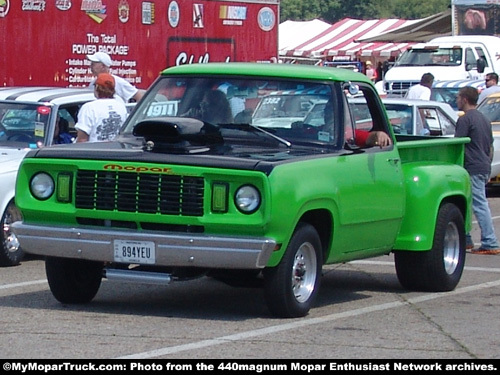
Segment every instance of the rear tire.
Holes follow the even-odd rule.
[[[464,220],[461,212],[454,204],[446,203],[439,210],[435,230],[433,246],[430,251],[395,251],[395,258],[396,273],[401,284],[406,288],[412,290],[438,292],[451,291],[456,287],[460,280],[464,268],[466,252],[466,242]]]
[[[21,213],[12,200],[7,206],[0,223],[1,232],[0,233],[0,266],[4,267],[9,266],[14,266],[19,264],[23,258],[24,254],[16,235],[11,231],[11,224],[22,219]]]
[[[266,301],[269,309],[273,315],[283,318],[293,318],[307,315],[315,299],[320,285],[322,264],[322,249],[319,235],[313,226],[301,223],[295,231],[279,265],[264,270],[264,288]]]
[[[90,302],[96,295],[101,283],[102,277],[103,263],[85,260],[48,257],[45,263],[46,272],[50,289],[55,298],[62,303],[76,304]]]

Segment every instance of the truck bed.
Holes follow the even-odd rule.
[[[470,138],[433,137],[432,139],[425,136],[418,136],[396,135],[396,139],[401,158],[402,163],[419,162],[427,161],[449,163],[463,165],[464,159],[464,147],[463,145],[470,142]]]

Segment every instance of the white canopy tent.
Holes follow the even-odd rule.
[[[293,21],[287,20],[279,25],[279,48],[286,50],[304,42],[314,37],[330,27],[332,25],[319,19],[315,19],[310,21]]]
[[[279,25],[279,47],[281,59],[293,61],[294,60],[303,60],[302,62],[309,60],[309,63],[313,64],[321,61],[321,59],[298,56],[286,56],[281,54],[281,50],[293,49],[297,45],[303,43],[328,29],[332,25],[318,19],[315,19],[310,21],[293,21],[287,20]]]
[[[324,28],[308,39],[298,38],[293,42],[281,43],[281,38],[280,36],[279,53],[281,58],[285,57],[304,58],[330,59],[334,56],[346,56],[353,58],[376,56],[389,57],[398,55],[407,48],[416,43],[406,42],[360,42],[359,39],[373,37],[401,27],[411,25],[419,20],[384,19],[362,20],[346,18],[326,28]],[[299,27],[298,23],[294,25],[290,24],[288,27]],[[282,33],[281,24],[280,26],[280,34]]]

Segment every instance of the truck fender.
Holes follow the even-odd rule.
[[[335,230],[334,226],[337,221],[338,224],[338,206],[334,200],[324,199],[314,199],[303,204],[295,216],[290,230],[285,231],[290,234],[282,243],[281,247],[278,251],[274,251],[268,263],[268,267],[273,267],[279,264],[287,247],[293,233],[301,223],[307,223],[313,226],[318,233],[321,241],[323,256],[323,260],[328,259],[328,255],[331,245],[333,234]]]
[[[459,165],[420,163],[409,163],[402,166],[405,177],[406,199],[405,213],[400,230],[395,243],[394,250],[403,250],[424,251],[432,249],[438,211],[443,202],[453,202],[463,213],[467,233],[471,227],[471,210],[470,179],[466,170]]]

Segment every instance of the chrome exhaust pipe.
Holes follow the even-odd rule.
[[[106,269],[106,267],[103,271],[103,277],[104,277],[111,281],[115,281],[128,282],[148,284],[159,285],[165,285],[169,284],[172,280],[171,274],[162,273],[139,271],[128,270],[114,269]]]

